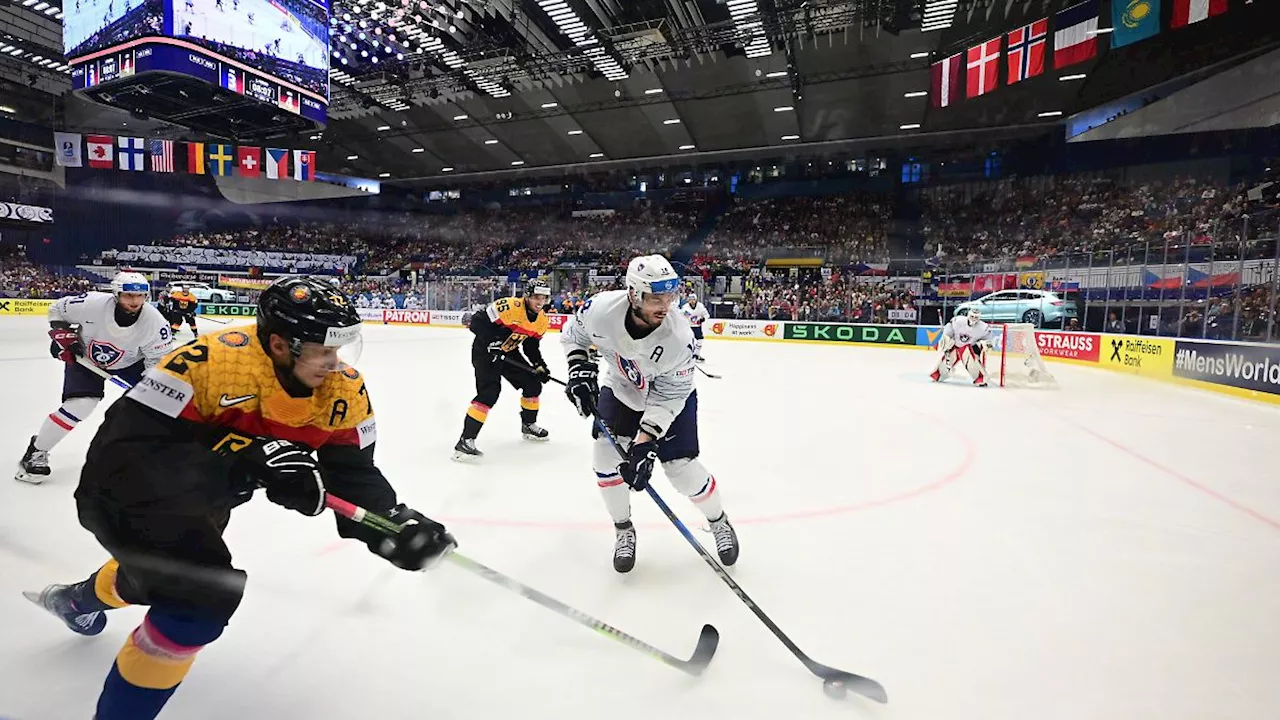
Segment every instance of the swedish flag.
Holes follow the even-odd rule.
[[[1160,0],[1112,0],[1113,34],[1112,41],[1113,47],[1117,48],[1153,37],[1160,32]]]
[[[231,145],[227,144],[208,144],[208,164],[210,174],[217,176],[230,176],[231,174],[235,157]]]

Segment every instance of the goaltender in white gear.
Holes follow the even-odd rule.
[[[589,384],[594,384],[595,363],[588,364],[590,346],[595,345],[608,368],[596,405],[598,417],[614,433],[625,451],[650,443],[672,486],[690,499],[708,519],[722,564],[731,565],[737,560],[737,537],[723,509],[715,479],[698,458],[697,396],[694,383],[694,336],[689,323],[673,305],[680,278],[665,258],[657,255],[633,258],[626,273],[627,290],[601,292],[588,300],[562,331],[562,343],[570,363],[571,400],[575,375],[590,374]],[[605,504],[616,526],[614,569],[626,573],[634,565],[635,531],[631,521],[629,489],[622,476],[623,462],[605,435],[594,431],[593,466]]]
[[[77,357],[84,357],[96,366],[134,385],[144,372],[157,364],[170,350],[172,335],[169,323],[157,308],[149,303],[150,285],[144,276],[135,272],[120,272],[112,282],[112,292],[93,292],[61,298],[51,305],[48,312],[51,336],[58,333],[50,352],[65,363],[61,405],[46,417],[37,435],[32,437],[14,479],[38,485],[49,473],[48,452],[92,412],[104,397],[104,379],[76,362]],[[72,349],[60,347],[60,343],[67,343]]]
[[[939,344],[940,354],[935,368],[929,377],[936,382],[946,380],[954,371],[955,366],[962,362],[973,379],[973,385],[983,387],[987,385],[985,368],[986,350],[991,346],[992,332],[990,326],[981,319],[980,311],[974,308],[966,315],[957,315],[945,327]]]

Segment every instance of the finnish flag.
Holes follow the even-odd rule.
[[[145,163],[145,146],[144,139],[139,137],[118,137],[118,161],[120,170],[143,171]]]

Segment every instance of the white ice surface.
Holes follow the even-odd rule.
[[[1275,469],[1280,415],[1272,408],[1081,367],[1054,365],[1062,390],[1050,392],[930,384],[928,353],[874,348],[709,342],[704,353],[722,380],[699,379],[702,448],[740,535],[743,555],[732,573],[768,614],[815,660],[882,681],[891,703],[835,702],[708,569],[644,496],[633,496],[639,533],[637,569],[622,577],[610,569],[612,533],[590,471],[589,429],[553,386],[546,389],[540,421],[553,435],[548,445],[519,439],[517,392],[506,386],[479,440],[484,462],[468,466],[448,460],[473,391],[465,330],[367,326],[363,370],[379,420],[378,462],[407,502],[450,525],[466,554],[679,656],[690,654],[701,623],[712,622],[723,635],[718,654],[703,678],[688,677],[452,566],[417,575],[394,570],[356,544],[336,540],[330,518],[305,519],[258,498],[236,511],[225,539],[249,578],[246,598],[223,637],[204,650],[162,718],[198,720],[304,718],[525,718],[651,720],[655,718],[959,720],[1246,720],[1275,718],[1280,701],[1280,482]],[[143,615],[140,607],[114,611],[102,636],[81,639],[23,599],[19,591],[84,578],[106,557],[77,522],[71,493],[101,409],[52,452],[53,475],[39,487],[0,477],[0,716],[24,720],[86,720],[117,648]],[[43,324],[36,319],[2,318],[0,322],[0,365],[8,379],[0,453],[14,465],[45,414],[57,407],[61,366],[48,357]],[[692,524],[700,516],[661,479],[659,491]],[[554,373],[564,377],[557,335],[544,342]]]

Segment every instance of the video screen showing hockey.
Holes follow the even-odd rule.
[[[1280,126],[1280,47],[1275,4],[1253,0],[961,3],[944,0],[619,0],[333,0],[329,10],[298,0],[174,0],[165,37],[129,40],[66,66],[0,28],[0,368],[4,373],[0,489],[0,720],[1280,720]],[[33,24],[60,11],[19,0],[0,9]],[[83,47],[123,37],[97,28],[66,31]],[[141,6],[105,5],[114,29]],[[298,83],[330,80],[328,101]]]
[[[140,37],[162,35],[164,28],[164,12],[166,0],[76,0],[64,6],[62,25],[63,46],[66,58],[72,59]]]
[[[310,0],[165,0],[171,3],[173,19],[172,24],[174,36],[197,43],[221,56],[238,61],[268,75],[276,77],[328,97],[329,48],[328,5]]]

